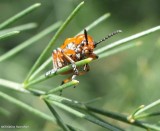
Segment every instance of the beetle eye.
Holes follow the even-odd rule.
[[[81,46],[84,46],[84,42],[83,43],[82,41]]]

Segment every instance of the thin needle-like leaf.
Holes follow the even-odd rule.
[[[87,31],[92,29],[97,26],[97,25],[101,23],[105,20],[110,17],[110,13],[107,13],[103,15],[94,21],[86,27],[85,28]],[[85,32],[83,31],[82,31],[77,34],[83,34]]]
[[[13,32],[9,32],[2,35],[0,35],[0,39],[4,39],[18,34],[21,32],[17,31],[11,31]]]
[[[48,79],[52,77],[67,71],[71,69],[71,65],[67,66],[66,66],[60,69],[56,72],[50,76],[45,77],[45,75],[43,75],[34,80],[31,80],[28,85],[24,85],[27,87],[43,81]],[[105,52],[99,55],[100,58],[103,58],[107,56],[112,55],[121,51],[125,50],[129,48],[134,47],[140,44],[134,43],[132,44],[125,45],[116,49],[116,48],[107,52]],[[81,66],[86,64],[92,61],[92,60],[91,58],[87,58],[87,59],[82,60],[75,63],[77,66]],[[52,60],[50,59],[49,58],[44,66],[50,62]]]
[[[47,59],[35,72],[30,76],[29,81],[31,81],[35,78],[38,73],[39,73],[48,66],[49,63],[51,63],[52,59],[51,57]]]
[[[118,128],[114,126],[109,123],[105,122],[95,118],[95,117],[89,114],[85,113],[83,113],[70,107],[63,104],[59,103],[55,101],[52,101],[46,100],[50,103],[52,103],[60,108],[62,108],[62,109],[67,111],[68,112],[69,112],[74,115],[81,118],[85,119],[91,122],[103,127],[112,131],[123,131]]]
[[[150,29],[146,30],[136,34],[129,37],[127,37],[125,38],[110,44],[105,46],[101,48],[96,50],[95,53],[98,54],[102,53],[103,52],[116,47],[126,43],[126,42],[130,42],[137,39],[141,37],[155,32],[159,30],[160,30],[160,26],[155,26],[157,27],[154,27]]]
[[[0,24],[0,29],[2,29],[6,27],[19,19],[25,16],[33,11],[41,5],[40,3],[37,3],[33,5],[24,10],[10,18],[4,22]]]
[[[54,93],[62,90],[68,87],[75,86],[80,82],[76,80],[72,80],[72,81],[66,83],[55,88],[51,90],[46,94],[49,94]]]
[[[19,91],[25,93],[29,93],[29,91],[25,90],[22,85],[22,84],[11,81],[3,79],[0,78],[0,85],[11,89]]]
[[[3,33],[8,33],[14,31],[22,31],[32,29],[38,26],[37,25],[36,23],[29,23],[27,24],[26,24],[18,26],[11,28],[10,28],[3,30],[0,31],[0,35],[5,34]]]
[[[73,100],[60,96],[59,96],[52,94],[48,94],[50,95],[44,95],[43,97],[48,100],[50,100],[50,102],[55,101],[60,102],[58,103],[62,103],[68,106],[72,106],[70,107],[75,108],[86,110],[84,111],[89,111],[100,114],[104,116],[106,116],[110,118],[112,118],[116,120],[117,120],[133,125],[146,129],[150,129],[148,128],[158,131],[160,131],[158,128],[159,128],[159,127],[155,125],[156,126],[146,123],[136,120],[132,122],[129,119],[128,121],[128,117],[119,113],[117,113],[110,111],[106,111],[98,108],[92,107],[77,101]]]
[[[146,106],[142,106],[144,107],[142,108],[135,113],[134,116],[138,116],[139,114],[148,110],[158,105],[160,105],[160,99],[156,100],[158,101],[153,102],[150,104]]]
[[[48,79],[59,74],[61,74],[71,69],[72,69],[71,65],[67,65],[69,66],[66,66],[58,70],[54,73],[49,76],[46,77],[44,73],[44,75],[42,75],[36,79],[33,80],[28,83],[24,83],[24,87],[27,88],[30,86],[43,81]],[[94,59],[90,58],[88,58],[83,60],[82,60],[75,63],[77,66],[81,66],[86,64],[92,61]]]
[[[12,49],[6,53],[0,56],[0,62],[2,62],[2,61],[7,59],[11,57],[24,49],[34,43],[50,33],[56,29],[60,26],[61,22],[58,22],[54,24],[45,29],[36,35],[24,42]]]
[[[111,50],[104,52],[99,55],[99,59],[103,58],[107,58],[106,57],[120,52],[128,49],[134,47],[138,46],[141,44],[139,42],[135,42],[133,43],[129,43],[131,44],[124,45],[120,47],[111,49]]]
[[[52,113],[54,117],[55,117],[57,122],[59,125],[60,126],[61,126],[64,131],[70,131],[70,130],[67,126],[63,121],[56,111],[50,104],[49,102],[45,101],[46,104]]]

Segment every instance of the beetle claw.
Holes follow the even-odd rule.
[[[58,71],[54,69],[53,69],[51,70],[47,72],[46,72],[45,76],[47,77],[51,75],[56,73]]]

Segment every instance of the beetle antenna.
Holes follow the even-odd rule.
[[[88,40],[87,33],[86,29],[84,29],[84,33],[87,46],[88,44]]]
[[[104,41],[117,34],[123,32],[120,30],[118,30],[110,34],[104,38],[97,42],[96,41],[94,45],[96,46],[100,43]]]

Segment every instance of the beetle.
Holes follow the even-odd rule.
[[[67,65],[71,64],[72,68],[72,69],[68,71],[63,73],[63,75],[72,73],[73,75],[67,79],[63,80],[62,83],[63,84],[75,79],[77,75],[82,75],[89,71],[90,69],[88,64],[86,64],[81,67],[77,68],[75,62],[88,58],[90,58],[97,59],[98,57],[97,55],[93,53],[94,49],[98,46],[97,45],[115,35],[123,31],[119,30],[118,30],[108,35],[99,41],[97,42],[95,42],[91,36],[87,34],[87,32],[85,28],[84,30],[84,34],[81,34],[71,38],[67,38],[61,46],[53,51],[52,53],[53,69],[49,71],[45,74],[46,76],[46,77],[51,75],[52,74],[56,73],[57,70]],[[79,70],[82,69],[81,71]]]

